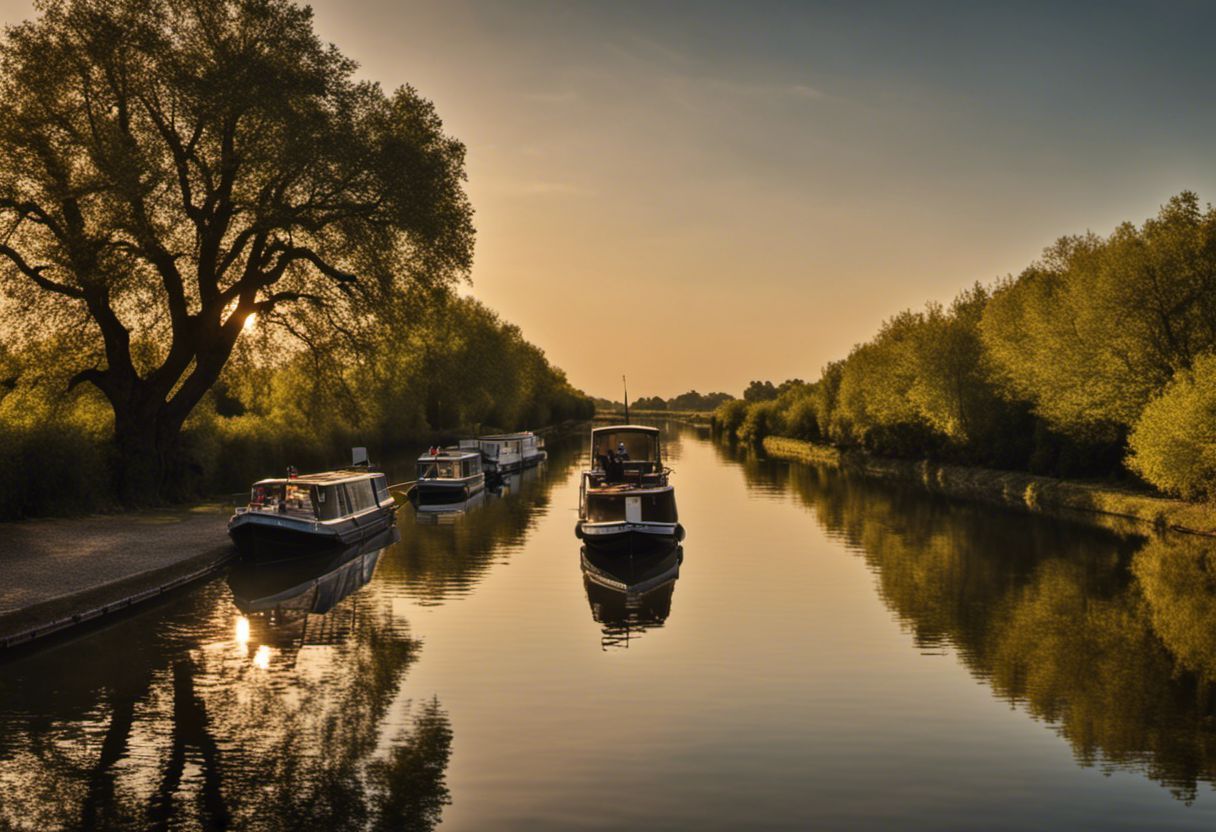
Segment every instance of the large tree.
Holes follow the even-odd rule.
[[[468,273],[472,249],[471,209],[463,191],[463,145],[446,135],[432,105],[406,86],[389,95],[375,84],[354,79],[355,64],[315,36],[310,9],[282,0],[41,0],[37,18],[8,29],[1,45],[3,107],[0,112],[0,280],[5,296],[3,324],[13,338],[39,339],[53,334],[69,347],[70,385],[94,384],[112,405],[120,478],[128,498],[162,487],[185,420],[218,378],[251,315],[275,317],[296,331],[364,326],[389,299],[413,282],[448,285]]]

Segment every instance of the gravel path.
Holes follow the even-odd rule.
[[[233,550],[225,529],[230,508],[215,504],[186,509],[30,521],[0,524],[0,637],[98,606],[112,603],[205,567],[210,562],[226,558]]]

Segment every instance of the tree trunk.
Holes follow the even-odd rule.
[[[137,405],[115,410],[116,490],[120,500],[126,506],[142,506],[158,503],[176,491],[170,480],[171,472],[177,467],[179,446],[180,425],[175,426],[164,418],[165,404],[153,402],[142,402]]]

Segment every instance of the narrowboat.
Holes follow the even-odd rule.
[[[659,428],[637,425],[594,427],[591,433],[591,467],[582,474],[576,535],[588,545],[599,547],[626,547],[630,552],[640,547],[662,548],[678,542],[684,538],[684,530],[678,521],[674,490],[669,481],[670,470],[664,467]]]
[[[485,488],[485,477],[481,455],[478,451],[456,448],[432,448],[418,458],[417,471],[417,482],[410,496],[419,504],[426,502],[454,502],[465,501]]]
[[[393,525],[397,505],[389,493],[387,479],[384,473],[351,468],[326,472],[260,480],[253,484],[248,505],[237,509],[228,522],[228,532],[241,554],[249,556],[282,556],[320,552],[359,544]]]
[[[498,476],[539,464],[547,457],[542,438],[529,431],[491,435],[460,441],[461,450],[475,450],[480,452],[486,472]]]

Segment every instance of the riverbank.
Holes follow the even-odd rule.
[[[700,427],[708,427],[711,423],[712,411],[679,411],[657,410],[642,410],[631,408],[629,412],[630,419],[637,417],[667,419]],[[594,414],[597,421],[624,422],[625,416],[624,411],[605,411]]]
[[[236,553],[225,532],[230,507],[215,503],[180,509],[8,523],[3,526],[7,540],[0,553],[0,650],[16,647],[84,622],[96,620],[147,601],[212,574]]]
[[[785,437],[769,436],[763,440],[763,449],[770,458],[829,466],[857,472],[869,477],[915,483],[934,493],[1048,513],[1068,512],[1135,521],[1159,531],[1167,530],[1216,537],[1216,507],[1157,496],[1109,484],[1068,481],[1018,472],[942,464],[924,460],[915,461],[876,457],[859,450],[847,450]]]

